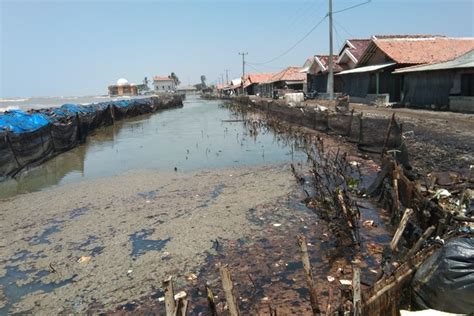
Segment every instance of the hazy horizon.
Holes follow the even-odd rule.
[[[0,99],[24,97],[106,95],[108,86],[122,77],[139,84],[145,76],[177,74],[183,85],[198,83],[200,75],[205,74],[209,84],[216,83],[221,74],[225,75],[225,69],[229,69],[229,79],[240,77],[242,69],[241,58],[237,52],[248,51],[246,72],[275,72],[287,66],[301,66],[308,57],[317,54],[326,54],[328,50],[327,19],[310,35],[293,50],[275,61],[264,65],[257,65],[258,62],[269,60],[279,55],[304,36],[327,13],[327,0],[273,1],[266,0],[246,1],[105,1],[20,1],[0,0],[1,17],[0,82]],[[374,0],[368,4],[334,15],[335,27],[334,41],[336,54],[346,38],[366,38],[375,34],[435,34],[458,37],[473,37],[473,3],[469,0],[443,1]],[[364,2],[363,0],[332,1],[335,11]]]

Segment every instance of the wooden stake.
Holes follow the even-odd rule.
[[[225,265],[220,267],[220,274],[223,287],[226,298],[227,303],[229,310],[230,315],[233,316],[239,316],[240,312],[237,305],[236,299],[233,293],[233,284],[228,266]]]
[[[383,146],[381,155],[383,156],[387,147],[389,139],[391,133],[392,127],[395,122],[395,113],[394,111],[390,120],[388,127],[386,131],[386,133]]]
[[[434,231],[435,230],[435,226],[430,226],[423,234],[415,244],[406,255],[405,258],[405,259],[409,259],[420,249],[422,245],[431,235]]]
[[[392,251],[395,251],[401,236],[406,227],[407,224],[410,218],[413,213],[413,209],[407,208],[403,216],[397,229],[391,242],[390,245]]]
[[[354,316],[360,316],[362,313],[361,293],[360,274],[360,260],[354,260],[352,265],[353,271],[353,281],[352,279],[353,296]]]
[[[209,308],[211,315],[212,316],[217,316],[217,312],[215,303],[214,299],[214,295],[212,291],[209,286],[206,285],[205,288],[206,288],[207,298]]]
[[[165,300],[165,304],[166,316],[173,316],[175,315],[176,303],[174,299],[174,291],[173,287],[172,276],[169,276],[168,278],[164,280],[162,284],[164,292]]]
[[[299,244],[302,255],[302,261],[305,272],[306,277],[306,281],[310,295],[310,299],[313,315],[320,315],[319,303],[318,302],[317,295],[314,282],[308,253],[307,248],[306,238],[302,235],[298,235],[297,239]]]

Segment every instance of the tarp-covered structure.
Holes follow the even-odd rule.
[[[159,110],[174,107],[182,106],[182,100],[180,96],[173,97],[154,97],[115,101],[86,105],[66,104],[56,108],[49,108],[25,112],[20,110],[8,111],[0,114],[0,180],[13,176],[26,167],[39,164],[63,152],[75,147],[86,140],[88,134],[96,128],[113,124],[116,120],[148,113],[152,113]]]

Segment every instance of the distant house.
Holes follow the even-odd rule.
[[[424,35],[390,35],[388,36],[373,36],[368,46],[360,57],[356,68],[344,70],[336,74],[342,83],[340,90],[335,90],[350,95],[353,102],[369,102],[376,99],[386,102],[401,102],[403,95],[403,77],[392,73],[396,69],[417,65],[441,62],[456,58],[474,49],[474,38],[450,38],[442,36]]]
[[[304,91],[306,87],[306,73],[302,72],[303,68],[301,67],[293,67],[288,67],[270,77],[268,80],[258,85],[258,93],[262,96],[268,97],[272,97],[273,91],[277,90],[296,91]]]
[[[155,76],[153,79],[153,83],[155,92],[160,93],[168,92],[172,92],[176,91],[176,86],[174,80],[169,77],[167,77]]]
[[[115,85],[111,85],[108,87],[108,91],[110,96],[133,96],[138,95],[138,91],[137,86],[128,82],[129,81],[123,78],[122,78],[120,79],[119,79]]]
[[[433,107],[447,109],[454,111],[474,113],[474,49],[459,57],[449,61],[418,66],[408,67],[395,70],[393,73],[398,76],[403,84],[402,89],[401,103],[406,106],[421,107]]]
[[[245,91],[245,94],[250,95],[255,95],[259,93],[258,89],[258,85],[269,80],[274,74],[275,73],[253,73],[246,75],[246,76],[243,87]]]
[[[307,91],[316,91],[320,93],[325,93],[327,90],[327,82],[329,70],[329,55],[315,55],[307,60],[303,66],[303,71],[307,73]],[[371,41],[368,39],[348,39],[344,44],[340,50],[339,54],[333,56],[333,68],[335,74],[345,70],[351,69],[356,67],[359,59]],[[334,91],[338,91],[342,89],[342,83],[339,77],[334,77]]]

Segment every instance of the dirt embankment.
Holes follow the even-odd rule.
[[[468,114],[422,110],[399,108],[394,109],[388,108],[382,108],[359,104],[350,104],[351,108],[354,108],[356,112],[363,112],[365,116],[369,116],[390,117],[394,112],[398,121],[403,124],[403,135],[408,147],[410,162],[415,168],[424,174],[434,171],[464,171],[474,164],[474,114]]]

